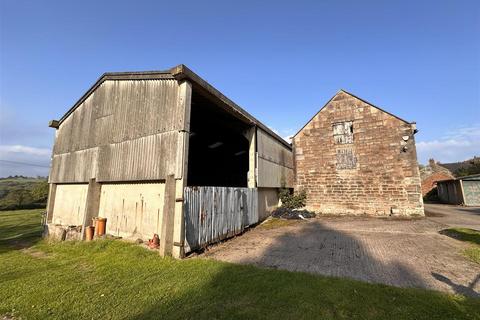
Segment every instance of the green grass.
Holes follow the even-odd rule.
[[[181,261],[159,257],[157,252],[149,251],[136,245],[117,240],[101,240],[93,242],[67,242],[50,244],[45,242],[39,242],[29,248],[13,250],[8,243],[3,243],[4,250],[0,252],[0,319],[7,314],[19,319],[242,319],[458,319],[480,319],[480,300],[419,289],[406,289],[327,277],[218,262],[213,260],[193,258]],[[4,226],[18,225],[22,233],[26,224],[19,224],[12,221],[5,223],[0,215],[0,233]],[[22,221],[22,212],[10,213]],[[30,211],[22,211],[28,217],[34,214]],[[31,227],[35,226],[31,216]]]
[[[461,241],[467,242],[472,244],[472,246],[462,251],[462,254],[474,262],[480,264],[480,231],[472,229],[464,228],[452,228],[446,229],[441,231],[441,233]]]
[[[292,225],[297,224],[301,222],[300,220],[291,219],[289,220],[285,219],[273,218],[273,217],[266,220],[258,226],[258,228],[263,229],[269,230]]]
[[[469,248],[468,248],[463,251],[463,254],[468,258],[474,262],[480,264],[480,246],[473,246]]]
[[[459,240],[469,242],[473,244],[480,245],[480,231],[472,229],[464,228],[452,228],[448,229],[445,229],[440,232],[442,233]]]
[[[41,225],[42,213],[46,209],[35,209],[31,210],[0,211],[0,252],[4,251],[12,247],[27,246],[32,244],[40,239],[43,229]]]

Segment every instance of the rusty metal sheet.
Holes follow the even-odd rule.
[[[258,208],[258,196],[257,189],[251,188],[221,187],[186,187],[184,190],[184,203],[186,252],[197,249],[241,232],[248,226],[255,224],[259,221]]]

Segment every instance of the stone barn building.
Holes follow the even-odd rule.
[[[290,144],[183,65],[164,71],[106,73],[58,120],[52,120],[49,126],[56,129],[49,180],[50,188],[47,212],[47,224],[50,235],[61,234],[63,238],[83,238],[85,227],[91,224],[94,217],[107,218],[106,233],[124,238],[148,240],[155,234],[159,234],[161,254],[181,257],[188,251],[237,233],[265,218],[279,203],[277,189],[283,185],[293,188],[293,157]]]
[[[416,132],[415,123],[410,123],[377,107],[372,104],[341,89],[293,138],[293,145],[295,169],[295,185],[297,190],[304,189],[307,194],[307,207],[318,212],[328,214],[409,215],[424,215],[419,171],[416,152],[414,135]]]

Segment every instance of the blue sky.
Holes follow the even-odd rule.
[[[0,159],[36,164],[40,167],[0,162],[0,176],[11,174],[47,175],[54,130],[47,127],[48,120],[60,118],[103,72],[111,71],[160,70],[184,63],[226,95],[284,137],[294,134],[338,89],[343,88],[409,121],[416,121],[420,131],[416,136],[420,163],[425,163],[430,156],[445,163],[480,155],[480,1],[472,1],[181,1],[43,1],[1,0],[0,5]]]

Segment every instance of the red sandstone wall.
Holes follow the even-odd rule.
[[[411,125],[356,98],[341,90],[293,139],[297,189],[305,189],[307,193],[307,207],[320,213],[386,215],[396,213],[406,215],[423,215],[423,204],[413,130]],[[353,143],[341,144],[336,143],[333,134],[333,127],[336,122],[353,121]],[[406,143],[402,136],[410,136]]]
[[[437,182],[443,180],[448,180],[453,178],[453,176],[443,172],[435,172],[424,179],[421,183],[422,192],[422,196],[424,196],[437,185]]]

